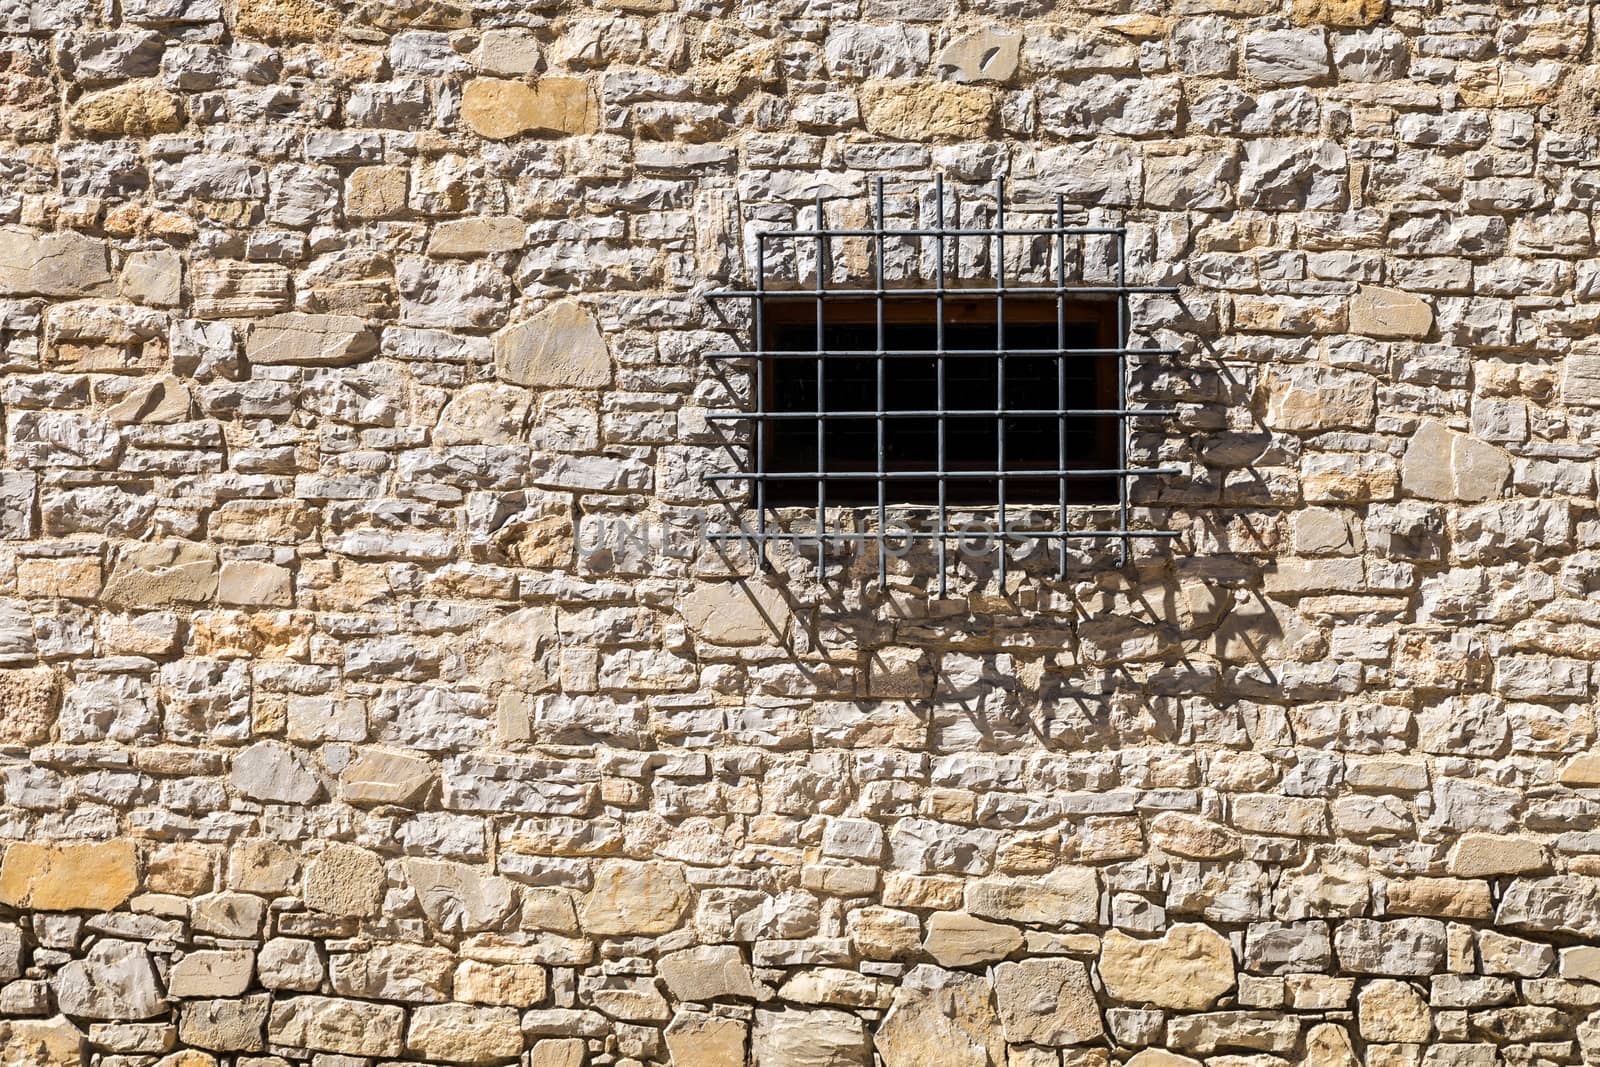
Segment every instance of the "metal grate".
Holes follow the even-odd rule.
[[[829,228],[819,193],[814,227],[756,230],[753,246],[755,289],[712,291],[710,300],[751,302],[751,348],[707,353],[714,360],[748,360],[753,366],[753,410],[711,412],[711,421],[749,425],[752,440],[745,471],[707,475],[710,481],[750,484],[755,523],[713,537],[752,543],[764,569],[770,567],[769,544],[815,545],[818,577],[824,577],[829,543],[876,543],[880,586],[886,581],[890,546],[929,541],[936,547],[941,595],[946,591],[950,546],[972,540],[971,505],[952,501],[973,484],[992,486],[993,539],[999,580],[1004,584],[1009,546],[1021,540],[1054,544],[1059,576],[1066,576],[1069,542],[1074,539],[1115,540],[1120,564],[1127,562],[1131,538],[1178,536],[1175,531],[1130,527],[1129,480],[1137,476],[1180,473],[1175,469],[1130,466],[1129,420],[1173,415],[1173,409],[1134,407],[1129,402],[1128,356],[1176,355],[1176,349],[1128,348],[1131,294],[1176,294],[1176,287],[1127,284],[1127,229],[1119,226],[1068,226],[1064,197],[1057,195],[1045,225],[1007,227],[1004,178],[996,182],[991,225],[947,225],[943,175],[935,178],[932,225],[890,228],[882,178],[877,180],[868,226]],[[1007,430],[1021,419],[1055,419],[1057,448],[1050,461],[1021,467],[1007,463]],[[992,301],[993,347],[947,347],[947,308],[976,299]],[[934,403],[904,406],[889,403],[886,368],[900,358],[933,361]],[[993,405],[963,406],[947,393],[951,368],[957,360],[987,360],[996,383]],[[871,367],[876,379],[874,408],[830,406],[827,385],[842,360]],[[874,426],[877,461],[857,470],[828,465],[830,434],[836,443],[844,422]],[[892,463],[888,438],[905,419],[931,420],[938,429],[929,464]],[[949,450],[953,423],[993,419],[992,465],[953,462]],[[1007,404],[1007,365],[1053,359],[1055,394]],[[800,411],[772,402],[772,380],[792,360],[810,361],[816,371],[810,406]],[[914,301],[931,302],[933,345],[911,348],[890,344],[890,309],[902,314]],[[1026,347],[1007,346],[1008,299],[1014,311],[1022,302],[1053,302],[1055,334],[1041,345],[1039,329],[1011,331],[1028,337]],[[1073,528],[1069,509],[1087,501],[1073,489],[1094,482],[1114,485],[1114,525]],[[829,318],[847,304],[868,305],[872,347],[830,347]],[[1017,522],[1007,488],[1054,483],[1052,519],[1041,528]],[[1068,313],[1087,299],[1107,306],[1108,343],[1069,344]],[[1070,362],[1096,360],[1112,383],[1106,402],[1074,403],[1068,388]],[[1068,258],[1090,240],[1105,242],[1111,255],[1108,284],[1089,284],[1069,276]],[[925,529],[889,529],[890,508],[905,505],[896,490],[911,485],[933,485]],[[867,243],[871,281],[829,284],[840,242]],[[889,283],[890,241],[902,252],[907,241],[931,257],[932,277]],[[791,320],[797,303],[813,307],[811,344],[774,346],[768,326],[781,315]],[[810,421],[815,439],[815,464],[773,454],[773,441],[796,420]],[[828,516],[842,485],[876,498],[852,504],[875,529],[829,531]],[[1108,454],[1086,463],[1069,448],[1069,428],[1087,421],[1115,440]],[[816,489],[810,529],[782,528],[776,510],[793,504],[794,486],[809,483]],[[988,278],[952,277],[964,261],[963,242],[981,241],[991,267]],[[1007,242],[1026,242],[1035,264],[1031,279],[1007,279]],[[805,286],[804,250],[812,252],[811,285]]]

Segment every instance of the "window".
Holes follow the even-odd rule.
[[[900,229],[888,227],[882,179],[865,228],[830,228],[820,196],[810,224],[753,233],[753,289],[711,293],[711,299],[750,301],[750,348],[709,354],[712,358],[747,361],[752,373],[748,410],[711,413],[711,420],[743,427],[731,440],[745,468],[708,476],[713,483],[745,482],[751,511],[726,538],[752,541],[765,567],[772,542],[814,547],[819,577],[825,572],[830,544],[876,543],[880,584],[892,545],[933,543],[943,594],[950,547],[971,543],[974,513],[985,514],[1000,581],[1016,542],[1053,543],[1063,577],[1069,540],[1114,540],[1124,561],[1131,537],[1173,537],[1176,533],[1133,522],[1128,481],[1135,476],[1179,473],[1131,464],[1129,422],[1174,412],[1140,405],[1130,395],[1129,358],[1175,354],[1170,350],[1130,346],[1131,294],[1176,293],[1175,287],[1129,285],[1126,276],[1126,229],[1104,225],[1068,226],[1064,200],[1021,208],[1024,224],[1008,227],[1002,182],[989,212],[948,205],[942,177],[936,177],[932,198],[911,210],[933,216]],[[860,522],[829,522],[840,509],[856,509]],[[853,277],[849,263],[864,264],[871,277]]]
[[[1111,304],[1018,298],[1005,301],[1003,325],[994,299],[885,299],[882,358],[878,356],[876,301],[840,299],[823,305],[820,345],[815,300],[771,300],[765,317],[764,378],[766,502],[770,505],[876,505],[881,487],[886,505],[998,506],[1002,498],[1009,504],[1056,503],[1064,490],[1075,503],[1115,503],[1115,479],[1081,474],[1118,467],[1116,425],[1096,414],[1116,407],[1115,317]]]

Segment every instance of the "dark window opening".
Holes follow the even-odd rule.
[[[818,505],[820,484],[823,505],[875,505],[881,480],[887,505],[995,506],[1005,504],[1116,503],[1118,478],[1091,474],[1119,467],[1118,419],[1105,415],[1118,407],[1119,342],[1114,301],[1009,296],[1003,300],[946,297],[941,332],[939,299],[894,296],[891,292],[883,302],[882,357],[878,355],[879,319],[875,300],[832,298],[823,302],[820,332],[815,298],[768,296],[764,319],[766,500],[769,506]]]

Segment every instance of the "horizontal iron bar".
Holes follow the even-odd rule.
[[[1010,228],[930,228],[892,229],[888,228],[868,229],[847,228],[837,229],[760,230],[754,235],[759,239],[842,237],[940,237],[951,238],[993,236],[1110,236],[1126,234],[1126,228],[1120,227],[1084,227]]]
[[[891,297],[919,297],[936,296],[952,299],[987,296],[1025,297],[1029,295],[1077,294],[1082,295],[1177,294],[1182,290],[1175,286],[1025,286],[1021,287],[884,289],[861,288],[849,289],[826,289],[718,290],[702,294],[708,299],[833,299],[850,297],[873,298],[880,296]]]
[[[1001,535],[1001,530],[971,530],[886,532],[865,534],[825,533],[820,536],[824,540],[864,541],[955,540],[995,537]],[[1064,530],[1048,530],[1038,531],[1009,528],[1003,532],[1007,539],[1033,540],[1069,538],[1180,537],[1182,532],[1163,530],[1098,530],[1092,531]],[[707,532],[706,539],[718,541],[817,541],[818,533],[764,533]]]
[[[751,351],[720,350],[704,353],[705,358],[716,359],[787,358],[874,359],[879,357],[898,358],[978,357],[993,359],[998,357],[1057,358],[1068,356],[1127,356],[1131,355],[1172,356],[1181,354],[1180,350],[1169,348],[1066,348],[1062,349],[961,349],[940,351],[935,349],[898,349],[879,352],[870,350],[773,350]]]
[[[980,410],[952,408],[943,410],[889,409],[882,411],[816,411],[709,412],[705,417],[711,420],[741,421],[752,420],[804,420],[900,418],[975,417],[1025,416],[1029,417],[1094,416],[1109,417],[1172,416],[1177,414],[1177,409],[1026,409]]]
[[[709,481],[746,481],[801,480],[805,481],[884,480],[984,479],[1130,477],[1145,475],[1177,475],[1185,472],[1176,468],[1108,468],[1102,469],[1067,470],[1055,469],[1044,470],[970,471],[890,471],[886,472],[864,471],[814,472],[753,472],[738,474],[712,474],[706,476]]]

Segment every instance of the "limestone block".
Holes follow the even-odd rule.
[[[9,845],[0,864],[0,901],[12,907],[50,911],[83,910],[106,911],[117,907],[131,896],[140,883],[134,842],[126,839],[115,839],[103,842],[70,842],[62,843],[16,842]]]
[[[1432,1015],[1426,1000],[1410,983],[1394,980],[1379,980],[1367,984],[1358,997],[1358,1017],[1361,1036],[1370,1042],[1402,1042],[1423,1043],[1429,1040],[1432,1032]]]
[[[406,212],[410,176],[406,168],[397,166],[362,166],[352,170],[345,184],[345,211],[348,216],[359,219],[383,219],[396,217]]]
[[[333,915],[362,916],[376,915],[383,897],[385,885],[383,861],[376,853],[353,845],[335,842],[328,845],[307,865],[303,894],[308,907]]]
[[[975,30],[957,37],[939,52],[936,64],[953,81],[967,83],[984,81],[1005,82],[1013,76],[1018,68],[1023,37],[1021,33],[996,26]]]
[[[59,706],[60,688],[56,673],[47,667],[0,670],[0,745],[33,745],[48,740],[55,724]]]
[[[1335,931],[1334,944],[1341,968],[1350,973],[1402,976],[1427,976],[1442,970],[1445,956],[1445,926],[1437,920],[1414,918],[1384,922],[1367,919],[1352,919],[1340,924]]]
[[[0,1038],[0,1060],[18,1067],[83,1067],[90,1061],[86,1035],[62,1014],[48,1019],[15,1019],[10,1021],[9,1032]]]
[[[229,782],[236,791],[252,799],[268,803],[306,804],[317,798],[322,792],[321,783],[316,774],[306,766],[304,755],[300,751],[276,741],[260,741],[234,756]]]
[[[256,965],[259,981],[266,989],[305,992],[315,992],[320,988],[326,973],[316,942],[292,938],[274,938],[264,942],[257,956]]]
[[[151,79],[124,83],[115,87],[85,94],[72,106],[69,120],[76,131],[92,136],[123,137],[144,137],[178,130],[184,121],[180,99],[167,91],[158,79]]]
[[[478,1007],[454,1004],[422,1006],[414,1010],[406,1038],[408,1052],[426,1059],[455,1063],[485,1063],[516,1056],[522,1051],[523,1039],[517,1010],[509,1007]]]
[[[594,886],[585,901],[581,917],[583,929],[590,934],[663,934],[676,928],[689,906],[690,894],[680,866],[668,863],[607,860],[601,864],[594,877]]]
[[[1453,918],[1468,920],[1489,920],[1493,911],[1488,882],[1455,878],[1417,878],[1391,879],[1386,886],[1387,908],[1391,914]]]
[[[983,1065],[1005,1063],[1006,1044],[989,981],[978,975],[919,964],[904,975],[894,994],[892,1005],[875,1032],[874,1044],[886,1067],[916,1067],[936,1063]]]
[[[277,841],[247,840],[239,843],[230,851],[228,869],[228,883],[235,890],[276,896],[289,891],[299,870],[299,861],[296,853]]]
[[[491,383],[474,383],[456,392],[441,412],[433,433],[433,442],[439,446],[470,444],[508,444],[527,440],[533,404],[532,395],[522,388]]]
[[[1356,1056],[1348,1033],[1344,1027],[1330,1022],[1311,1026],[1306,1036],[1304,1061],[1305,1067],[1360,1067],[1361,1062]]]
[[[1495,914],[1495,925],[1516,927],[1540,933],[1562,933],[1585,938],[1600,937],[1600,880],[1580,875],[1562,875],[1542,878],[1520,878],[1513,880],[1505,890]]]
[[[251,362],[262,365],[286,365],[331,366],[354,363],[373,355],[378,349],[376,338],[366,328],[364,320],[349,315],[328,315],[287,312],[262,319],[253,325],[246,339],[246,355]]]
[[[0,227],[0,296],[35,295],[53,297],[82,297],[109,293],[112,281],[107,246],[103,241],[71,231],[40,234],[16,227]]]
[[[167,424],[185,421],[191,412],[192,397],[187,387],[174,375],[164,375],[160,377],[132,382],[121,400],[107,408],[104,414],[108,420],[119,425],[132,424]]]
[[[190,909],[191,923],[198,932],[213,934],[220,937],[240,939],[253,939],[260,935],[266,908],[265,902],[257,896],[228,892],[215,892],[194,898]]]
[[[779,589],[758,582],[732,582],[701,585],[679,599],[678,607],[690,629],[712,644],[740,646],[784,640],[791,613],[787,600]]]
[[[1094,868],[1085,867],[1059,867],[1038,880],[1029,880],[992,877],[969,881],[965,888],[965,906],[967,911],[982,918],[1004,922],[1054,927],[1070,923],[1092,924],[1100,920],[1100,892]]]
[[[193,313],[205,319],[270,315],[287,309],[289,302],[289,277],[286,269],[277,264],[214,260],[194,263],[191,272]]]
[[[261,1052],[267,1050],[263,1030],[271,1005],[271,998],[265,994],[233,999],[208,999],[189,1001],[180,1007],[179,1036],[185,1043],[216,1051]]]
[[[480,868],[471,865],[438,860],[410,859],[405,861],[406,874],[430,923],[437,929],[451,933],[469,933],[498,928],[508,920],[516,910],[518,897],[514,885],[506,879],[486,873]]]
[[[269,1041],[279,1044],[356,1056],[396,1057],[402,1053],[405,1010],[399,1006],[320,996],[301,996],[274,1000],[267,1030]]]
[[[435,1003],[447,1000],[455,961],[452,953],[446,948],[402,943],[380,943],[353,952],[333,953],[330,958],[329,974],[334,991],[341,995],[366,999],[422,1003]]]
[[[530,319],[505,327],[494,336],[496,373],[501,379],[518,385],[542,388],[594,388],[609,383],[612,375],[610,355],[595,318],[575,301],[560,301]]]
[[[1208,927],[1196,924],[1175,924],[1156,939],[1136,939],[1113,929],[1103,939],[1098,970],[1109,995],[1121,1001],[1189,1011],[1206,1010],[1235,985],[1235,966],[1232,952],[1227,940]]]
[[[1127,1067],[1201,1067],[1201,1061],[1180,1054],[1154,1049],[1147,1049],[1137,1053],[1127,1061]]]
[[[887,979],[875,978],[844,967],[820,967],[796,973],[784,982],[778,992],[779,999],[798,1004],[883,1009],[889,1007],[895,984]]]
[[[316,0],[234,0],[232,7],[232,23],[234,32],[242,36],[279,44],[327,40],[335,34],[339,24],[339,16]]]
[[[530,133],[585,134],[594,132],[598,124],[599,110],[592,87],[582,78],[546,76],[530,87],[526,82],[491,78],[476,78],[469,81],[462,94],[461,118],[473,132],[490,139],[506,139]]]
[[[1408,443],[1401,469],[1401,487],[1410,495],[1432,500],[1486,501],[1499,497],[1510,476],[1511,464],[1509,455],[1497,447],[1456,432],[1433,420],[1423,420]]]
[[[1350,302],[1349,317],[1350,327],[1353,332],[1380,338],[1425,338],[1433,327],[1433,309],[1426,299],[1403,291],[1367,285],[1362,285]]]
[[[723,1067],[746,1062],[745,1050],[748,1038],[748,1024],[742,1020],[699,1012],[679,1011],[665,1031],[664,1038],[674,1067]]]
[[[831,26],[824,42],[824,55],[829,72],[837,79],[889,78],[919,73],[927,67],[930,51],[930,37],[925,29],[901,23],[880,25],[851,21],[845,21]]]
[[[939,912],[929,918],[923,945],[926,952],[945,967],[966,967],[1001,960],[1022,948],[1024,937],[1015,927],[987,921],[962,912]]]
[[[464,960],[456,967],[451,985],[454,999],[470,1003],[507,1006],[520,1008],[541,1002],[545,997],[548,985],[545,967],[530,963],[487,963],[474,960]]]
[[[867,129],[874,134],[904,140],[955,139],[979,139],[986,136],[993,121],[995,98],[992,92],[984,88],[948,83],[931,83],[911,81],[872,81],[863,85],[859,92],[862,120]]]
[[[289,569],[271,563],[247,560],[231,560],[222,564],[218,577],[217,596],[219,603],[249,606],[290,606],[293,602],[293,575]]]
[[[75,1017],[105,1020],[131,1020],[149,1018],[164,1012],[167,1006],[149,952],[143,944],[107,938],[96,942],[82,959],[68,962],[57,972],[54,982],[57,1003],[65,1014]]]
[[[1294,0],[1291,10],[1291,18],[1299,24],[1316,24],[1347,28],[1368,26],[1380,21],[1387,12],[1387,0]]]
[[[1319,28],[1307,30],[1270,30],[1247,34],[1244,38],[1244,65],[1246,74],[1269,84],[1294,85],[1318,81],[1331,74],[1326,34]]]
[[[1064,959],[1029,959],[1021,962],[1000,964],[993,972],[996,1000],[1006,1042],[1061,1046],[1084,1044],[1102,1040],[1105,1032],[1086,966],[1079,961]]]
[[[1151,844],[1175,855],[1208,860],[1225,859],[1237,856],[1241,850],[1241,840],[1238,832],[1202,817],[1179,812],[1162,812],[1151,821],[1149,838]]]
[[[241,995],[248,989],[254,972],[255,953],[247,949],[194,950],[173,963],[168,971],[168,992],[175,997],[229,997]]]
[[[474,256],[517,251],[525,246],[527,225],[521,220],[512,216],[482,216],[476,218],[449,220],[438,224],[431,235],[428,246],[428,254],[435,256]]]
[[[478,46],[472,54],[473,62],[485,73],[506,76],[515,76],[537,73],[541,68],[543,58],[536,37],[530,31],[518,28],[488,30],[481,34]]]
[[[437,779],[436,767],[426,759],[398,752],[366,748],[360,750],[341,774],[341,796],[349,803],[359,805],[393,805],[414,807]]]
[[[1273,429],[1295,432],[1319,432],[1341,428],[1363,429],[1371,426],[1376,414],[1376,382],[1369,375],[1321,367],[1293,367],[1269,374],[1266,424]]]
[[[761,1000],[770,995],[757,985],[750,969],[738,947],[733,945],[706,945],[665,954],[657,961],[657,973],[673,997],[680,1001],[706,1002],[725,997],[732,997]]]
[[[104,600],[113,605],[130,608],[165,607],[206,602],[215,594],[218,576],[218,561],[215,551],[207,546],[185,541],[166,541],[130,545],[122,549],[117,557],[103,591]]]
[[[119,278],[119,292],[132,302],[160,307],[177,307],[182,301],[182,259],[178,253],[169,251],[144,251],[132,253],[125,258]]]
[[[867,1067],[871,1062],[871,1051],[864,1024],[859,1017],[839,1011],[786,1009],[781,1011],[757,1010],[751,1044],[753,1062],[774,1067]]]

